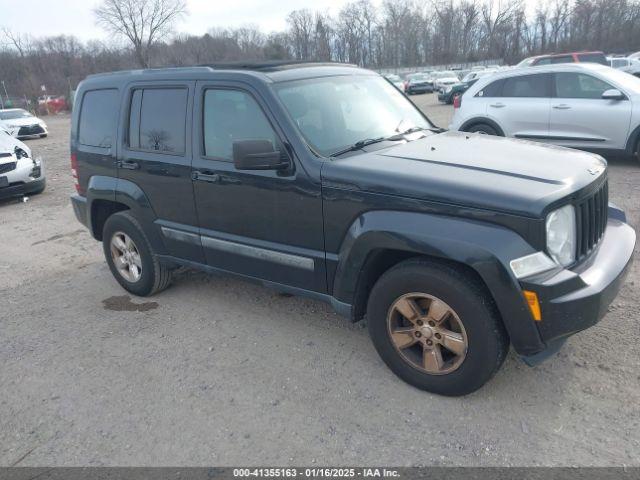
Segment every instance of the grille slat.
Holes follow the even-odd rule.
[[[576,216],[577,242],[576,249],[578,261],[586,256],[597,246],[605,231],[608,218],[608,182],[605,182],[596,193],[576,204]]]
[[[0,174],[9,172],[15,169],[17,164],[15,163],[17,162],[8,162],[10,163],[0,164]]]

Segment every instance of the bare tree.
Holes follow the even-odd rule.
[[[125,36],[132,43],[137,63],[144,68],[148,68],[150,64],[150,51],[153,44],[168,35],[176,24],[186,13],[186,3],[182,0],[104,0],[102,4],[94,10],[98,23],[112,33]]]

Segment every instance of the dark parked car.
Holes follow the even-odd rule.
[[[448,104],[452,104],[455,98],[461,95],[471,86],[477,81],[477,78],[466,82],[461,82],[453,85],[438,93],[438,101]]]
[[[531,364],[557,350],[568,336],[597,323],[622,285],[635,246],[635,233],[620,210],[608,203],[607,164],[597,155],[490,136],[441,131],[381,75],[354,67],[335,65],[257,65],[178,68],[91,75],[79,86],[71,133],[71,160],[77,192],[71,199],[76,216],[103,245],[106,260],[117,282],[134,295],[151,295],[169,286],[174,268],[182,266],[233,274],[284,291],[330,302],[336,311],[356,321],[366,316],[373,344],[392,371],[415,387],[446,395],[465,395],[486,383],[502,364],[510,345]]]
[[[418,73],[409,75],[405,83],[405,91],[408,95],[428,93],[432,93],[434,90],[433,83],[433,79],[429,76],[425,74]]]

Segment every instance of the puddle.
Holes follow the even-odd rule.
[[[144,312],[158,308],[158,302],[152,302],[134,303],[128,295],[124,295],[122,296],[113,296],[102,301],[104,308],[105,309],[113,311],[131,311]]]

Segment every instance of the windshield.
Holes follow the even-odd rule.
[[[32,116],[30,113],[24,110],[9,110],[5,111],[0,111],[0,119],[3,120],[9,120],[23,118],[27,118]]]
[[[412,128],[432,128],[431,124],[405,96],[381,77],[370,75],[326,77],[279,83],[275,87],[277,94],[309,145],[317,152],[324,156],[330,155],[363,140],[387,137]]]

